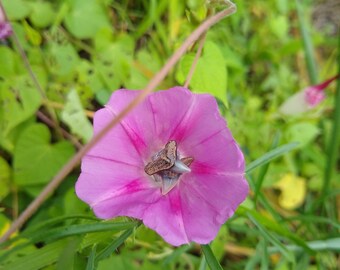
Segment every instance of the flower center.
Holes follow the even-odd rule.
[[[166,144],[164,148],[151,157],[152,161],[147,164],[144,168],[144,170],[148,175],[152,176],[157,184],[161,185],[162,193],[164,195],[171,191],[177,184],[179,180],[179,178],[183,173],[187,173],[191,171],[190,166],[194,159],[195,158],[189,157],[180,158],[177,152],[177,145],[176,141],[172,140]]]

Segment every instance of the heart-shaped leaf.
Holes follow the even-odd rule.
[[[191,89],[195,92],[204,93],[209,93],[220,99],[227,106],[227,74],[226,63],[224,59],[223,55],[218,46],[212,42],[206,42],[202,56],[199,58],[189,85]],[[195,57],[195,54],[189,54],[184,56],[182,60],[179,65],[176,75],[177,80],[180,84],[184,83]]]
[[[62,120],[69,126],[72,132],[77,135],[81,138],[86,142],[88,142],[92,136],[92,126],[90,122],[87,118],[82,107],[79,97],[75,89],[72,89],[68,94],[66,103],[61,115]]]
[[[98,31],[103,28],[110,26],[107,15],[103,6],[101,6],[99,1],[92,1],[74,0],[69,1],[70,3],[70,13],[66,16],[65,21],[66,26],[69,31],[77,38],[93,38]]]
[[[0,102],[1,106],[0,115],[0,141],[7,136],[10,130],[11,130],[19,124],[26,120],[34,114],[41,104],[41,96],[36,89],[32,84],[30,79],[25,76],[17,76],[15,81],[11,80],[7,80],[2,84],[0,86]]]
[[[36,185],[46,184],[60,169],[70,158],[74,153],[74,148],[68,141],[62,141],[55,144],[50,144],[50,133],[47,127],[41,124],[34,124],[25,129],[21,136],[19,138],[14,153],[14,179],[17,185],[21,187],[28,187]]]

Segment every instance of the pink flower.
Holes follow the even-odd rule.
[[[120,216],[127,216],[143,220],[144,224],[158,233],[169,243],[176,246],[193,241],[202,244],[208,243],[214,239],[220,227],[234,212],[237,207],[246,197],[249,189],[245,177],[244,157],[226,125],[225,121],[219,113],[217,104],[214,98],[207,94],[194,94],[182,87],[177,87],[157,92],[150,95],[118,125],[114,128],[97,144],[89,152],[82,160],[81,174],[76,184],[76,194],[93,208],[94,212],[99,218],[108,219]],[[94,119],[94,134],[98,132],[130,102],[138,95],[138,91],[126,90],[116,90],[105,108],[96,112]]]
[[[0,6],[0,40],[6,38],[12,34],[12,29],[10,23],[6,21],[5,15],[3,11]]]
[[[333,81],[339,77],[339,75],[331,78],[317,85],[310,86],[302,90],[288,98],[281,106],[279,109],[280,112],[286,115],[292,115],[302,113],[307,111],[313,108],[319,104],[324,100],[326,96],[324,92],[325,88]]]

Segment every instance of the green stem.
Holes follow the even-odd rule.
[[[209,245],[201,245],[202,250],[204,254],[205,258],[206,261],[211,270],[223,270],[222,266],[220,264],[217,259],[214,255]]]
[[[306,24],[303,18],[303,12],[299,0],[295,0],[296,4],[297,14],[301,33],[303,42],[304,50],[306,61],[308,72],[311,84],[314,85],[318,82],[316,65],[315,60],[313,55],[313,51],[314,51],[312,42],[309,34],[307,28]]]
[[[334,111],[332,131],[327,151],[327,160],[325,168],[323,185],[322,192],[322,201],[325,199],[330,190],[330,185],[333,173],[334,173],[339,152],[340,132],[340,81],[338,78],[336,92],[334,100],[334,105],[335,111]],[[340,36],[339,34],[338,49],[338,69],[340,73],[340,55],[339,51],[340,47]]]

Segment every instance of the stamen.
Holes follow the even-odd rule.
[[[174,165],[171,169],[171,171],[178,173],[186,173],[191,172],[191,170],[185,163],[180,160],[176,160]]]

